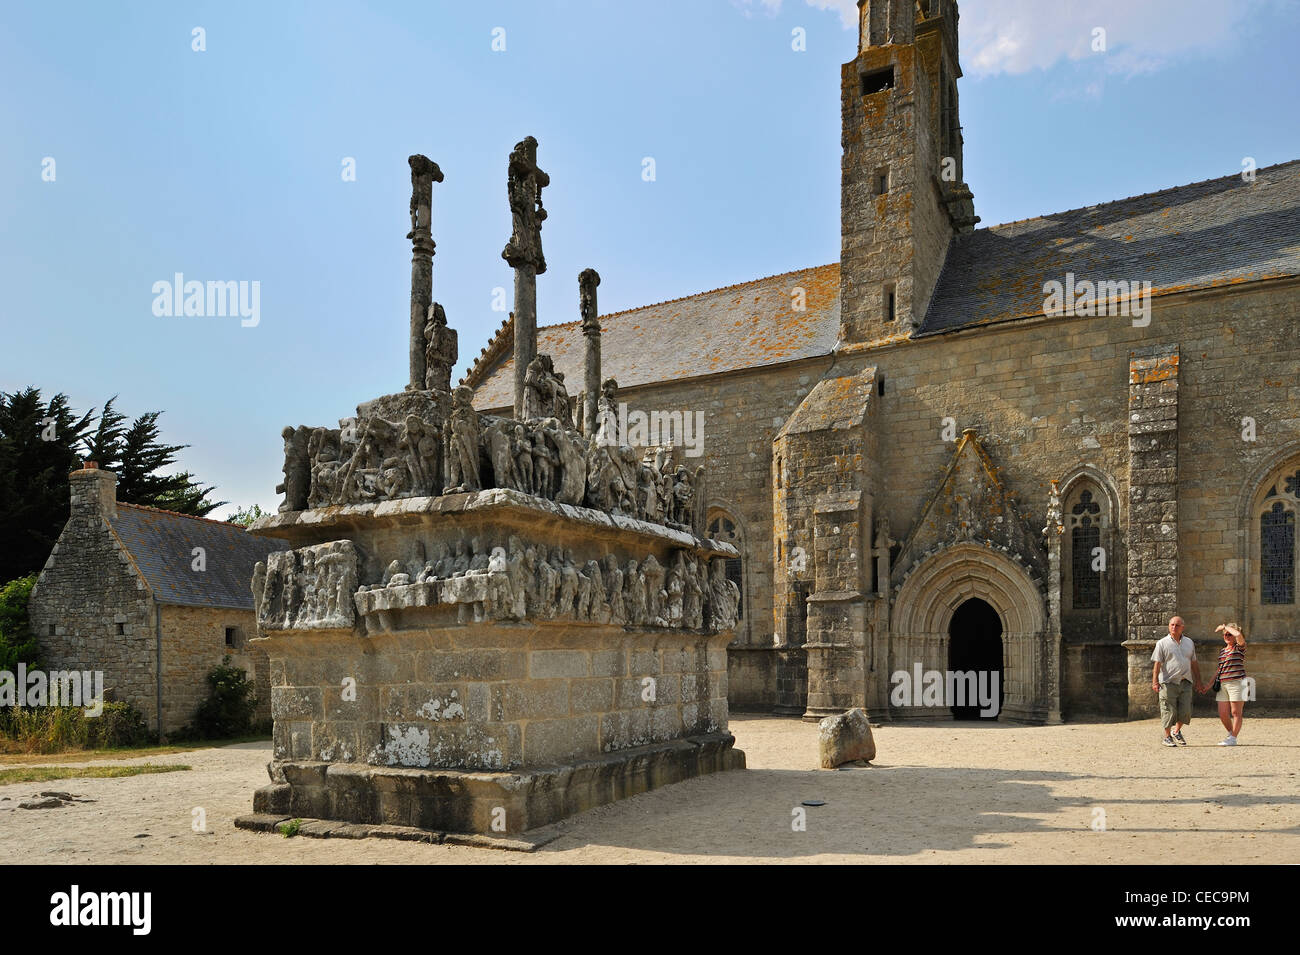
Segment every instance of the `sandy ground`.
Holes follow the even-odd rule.
[[[233,817],[251,812],[251,792],[267,781],[268,742],[114,762],[186,763],[192,771],[111,779],[77,779],[0,786],[0,832],[7,860],[39,863],[463,863],[529,864],[548,863],[874,862],[879,863],[1298,863],[1300,853],[1300,718],[1248,719],[1238,748],[1217,747],[1224,734],[1218,722],[1199,718],[1185,731],[1190,745],[1175,750],[1159,747],[1156,721],[1036,727],[967,724],[886,725],[876,730],[878,766],[837,771],[816,770],[816,726],[791,719],[733,716],[732,728],[751,768],[683,783],[597,809],[562,824],[561,838],[533,854],[377,840],[290,839],[235,830]],[[9,809],[40,790],[63,790],[96,800],[50,811]],[[792,809],[815,798],[827,804],[806,810],[806,831],[794,831]],[[205,809],[207,832],[191,830],[195,807]]]

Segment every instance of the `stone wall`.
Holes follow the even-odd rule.
[[[1031,530],[1044,525],[1051,482],[1084,466],[1105,477],[1118,495],[1116,546],[1125,549],[1130,505],[1130,363],[1143,349],[1179,347],[1177,438],[1178,608],[1198,644],[1223,620],[1241,619],[1257,659],[1267,660],[1279,703],[1298,703],[1296,652],[1300,607],[1258,607],[1258,544],[1248,560],[1247,499],[1256,493],[1255,478],[1300,457],[1300,389],[1295,380],[1300,343],[1277,332],[1300,321],[1300,282],[1280,281],[1261,286],[1157,297],[1146,328],[1125,317],[1042,319],[842,351],[834,369],[837,377],[874,364],[885,388],[876,400],[880,475],[874,507],[889,518],[892,536],[904,541],[951,460],[955,444],[943,439],[944,418],[952,418],[957,439],[965,427],[975,427],[1008,489],[1018,495]],[[705,406],[710,499],[731,502],[745,526],[747,578],[744,642],[755,647],[784,626],[784,614],[773,611],[772,471],[755,466],[771,454],[771,438],[816,377],[810,364],[635,389],[636,401],[653,407]],[[1063,654],[1065,704],[1078,712],[1099,689],[1085,690],[1078,667],[1102,678],[1107,694],[1128,683],[1121,643],[1133,633],[1120,613],[1117,633],[1089,636],[1089,648]],[[777,701],[776,668],[738,660],[731,664],[738,694],[732,705],[754,707]],[[1107,586],[1121,609],[1127,606],[1126,554],[1114,554],[1108,564]],[[1135,666],[1134,691],[1149,694],[1150,664]],[[1256,421],[1256,441],[1242,440],[1244,416]],[[834,460],[806,462],[805,467],[834,467]],[[757,619],[766,606],[770,625]]]
[[[507,770],[525,766],[549,766],[689,736],[726,730],[727,709],[724,647],[699,634],[628,634],[614,644],[590,628],[480,625],[417,634],[350,636],[313,635],[311,655],[287,652],[291,638],[276,635],[263,640],[272,661],[272,708],[275,720],[274,759],[304,759],[415,767]],[[355,693],[344,692],[349,680],[355,681]]]
[[[264,720],[271,717],[271,692],[268,662],[264,651],[247,642],[256,635],[254,612],[250,610],[163,605],[162,612],[163,727],[165,732],[174,731],[193,719],[198,706],[209,696],[206,674],[221,662],[226,653],[231,656],[231,665],[243,669],[253,682],[258,702],[255,719]],[[225,631],[228,626],[237,629],[236,648],[227,648],[225,641]]]
[[[155,606],[152,596],[102,514],[112,501],[111,473],[103,471],[77,471],[71,475],[72,494],[71,515],[37,580],[29,606],[30,625],[38,640],[40,661],[45,670],[78,669],[103,671],[106,696],[135,705],[151,727],[157,726]]]

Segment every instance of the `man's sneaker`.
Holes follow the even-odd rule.
[[[1224,746],[1233,746],[1237,745],[1237,740],[1235,736],[1230,735],[1217,745]]]
[[[1174,739],[1169,736],[1164,736],[1162,739],[1162,745],[1176,748],[1177,744]]]
[[[1180,731],[1175,732],[1171,736],[1181,745],[1187,745],[1186,741]]]

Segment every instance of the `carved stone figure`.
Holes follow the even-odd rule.
[[[690,474],[684,466],[678,466],[673,485],[673,495],[672,518],[673,522],[682,526],[689,526],[694,519],[693,490]]]
[[[525,552],[518,537],[512,535],[509,539],[509,554],[507,562],[507,571],[509,575],[511,590],[515,603],[510,616],[516,619],[523,619],[529,610],[528,595],[535,585],[535,569],[530,565],[531,551]]]
[[[564,428],[559,420],[549,419],[542,426],[556,450],[558,473],[552,477],[556,486],[553,498],[558,504],[582,505],[586,488],[586,458],[587,442],[575,431]]]
[[[647,521],[654,523],[662,523],[664,518],[659,509],[658,484],[653,469],[649,464],[642,462],[638,468],[637,496],[636,500],[638,516]]]
[[[410,485],[410,473],[406,462],[400,457],[394,456],[384,459],[375,480],[375,496],[384,499],[390,500],[410,496],[412,492]]]
[[[534,494],[551,500],[555,494],[555,484],[554,477],[555,469],[559,463],[559,455],[551,446],[546,429],[539,429],[532,434],[532,444]]]
[[[559,592],[562,577],[553,558],[548,559],[544,550],[537,564],[537,579],[538,599],[536,605],[535,616],[544,619],[554,618],[558,614]]]
[[[558,565],[561,581],[558,599],[558,614],[565,617],[574,615],[580,582],[577,568],[573,561],[572,550],[564,552],[563,560]],[[560,560],[558,548],[555,552],[557,560]]]
[[[666,575],[665,589],[666,599],[663,614],[667,627],[682,627],[684,611],[684,556],[680,551]]]
[[[726,577],[725,558],[717,557],[712,560],[712,572],[710,582],[710,627],[715,630],[726,630],[734,627],[739,603],[739,588]]]
[[[304,427],[285,427],[282,432],[284,443],[284,462],[283,467],[284,481],[276,487],[276,492],[285,494],[285,498],[279,507],[280,512],[298,511],[307,508],[311,479],[311,460],[309,450],[311,429]]]
[[[513,233],[501,256],[514,268],[530,266],[536,274],[543,274],[546,269],[540,238],[542,223],[548,217],[543,205],[541,191],[550,184],[549,176],[537,164],[537,140],[529,135],[516,145],[509,158],[507,181],[508,196],[512,217]]]
[[[467,573],[486,572],[490,558],[490,554],[481,545],[480,538],[476,537],[471,540],[471,558]]]
[[[519,608],[510,569],[509,559],[505,548],[499,546],[493,548],[487,564],[488,584],[488,593],[487,608],[490,616],[497,619],[520,619]]]
[[[425,424],[419,416],[411,414],[405,418],[398,444],[399,452],[405,463],[409,477],[409,487],[415,496],[426,496],[433,493],[433,482],[429,472],[429,464],[421,453],[421,445],[425,438]]]
[[[445,542],[439,542],[436,546],[431,571],[431,577],[439,579],[451,576],[453,562],[450,550]]]
[[[605,573],[604,578],[605,590],[610,608],[610,622],[616,624],[628,624],[628,620],[624,590],[624,575],[614,554],[608,554],[605,558]]]
[[[591,560],[586,563],[584,576],[588,583],[587,619],[599,623],[609,623],[610,609],[599,561]]]
[[[655,454],[655,471],[657,479],[660,511],[664,524],[672,519],[674,500],[674,484],[670,467],[671,461],[671,454],[666,448],[660,448]]]
[[[646,604],[646,622],[654,626],[667,626],[664,608],[664,595],[663,587],[665,576],[665,570],[652,553],[643,561],[642,570],[644,581]]]
[[[458,336],[456,331],[448,327],[445,311],[441,305],[435,302],[429,307],[427,323],[424,328],[424,335],[426,359],[425,388],[447,392],[451,391],[451,373],[458,356]]]
[[[449,577],[461,576],[469,570],[470,564],[470,557],[466,549],[466,542],[464,538],[458,538],[455,543],[453,552]]]
[[[630,516],[637,516],[636,494],[639,464],[634,449],[625,446],[615,449],[614,458],[618,475],[618,503],[614,509]]]
[[[411,171],[412,193],[409,205],[411,221],[411,233],[406,238],[413,238],[415,233],[420,230],[429,231],[431,224],[432,185],[444,181],[444,177],[437,164],[422,155],[413,155],[407,158]]]
[[[551,415],[554,405],[552,384],[550,370],[551,358],[547,355],[538,355],[528,364],[525,374],[524,384],[523,419],[529,422]]]
[[[616,447],[622,442],[619,427],[617,391],[617,381],[611,377],[603,383],[597,405],[597,416],[595,438],[596,443],[603,447]]]
[[[453,408],[450,421],[451,431],[449,454],[449,484],[444,493],[451,493],[480,490],[482,486],[479,471],[479,416],[472,406],[473,392],[468,386],[457,386],[453,395]]]
[[[702,578],[699,560],[692,554],[687,560],[684,581],[683,610],[683,625],[690,629],[702,629],[704,625],[703,605],[705,588],[708,582]]]
[[[637,561],[629,560],[624,576],[625,609],[628,624],[636,626],[644,625],[648,622],[647,609],[646,583],[643,573],[639,570]]]
[[[511,439],[511,450],[515,467],[514,471],[518,489],[525,493],[530,495],[535,493],[532,447],[532,441],[523,425],[515,424]]]
[[[485,439],[489,458],[492,464],[495,487],[520,490],[520,484],[516,470],[512,446],[513,430],[512,423],[506,419],[496,419],[484,429]]]
[[[308,498],[308,506],[312,508],[324,506],[332,503],[337,493],[337,483],[340,466],[339,455],[339,431],[323,428],[316,428],[311,433],[308,443],[308,451],[310,462],[310,490]]]

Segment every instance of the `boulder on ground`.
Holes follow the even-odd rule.
[[[820,764],[823,769],[832,769],[842,764],[858,760],[868,761],[875,758],[876,749],[867,712],[862,707],[855,707],[842,714],[824,718],[819,725],[819,742]]]

